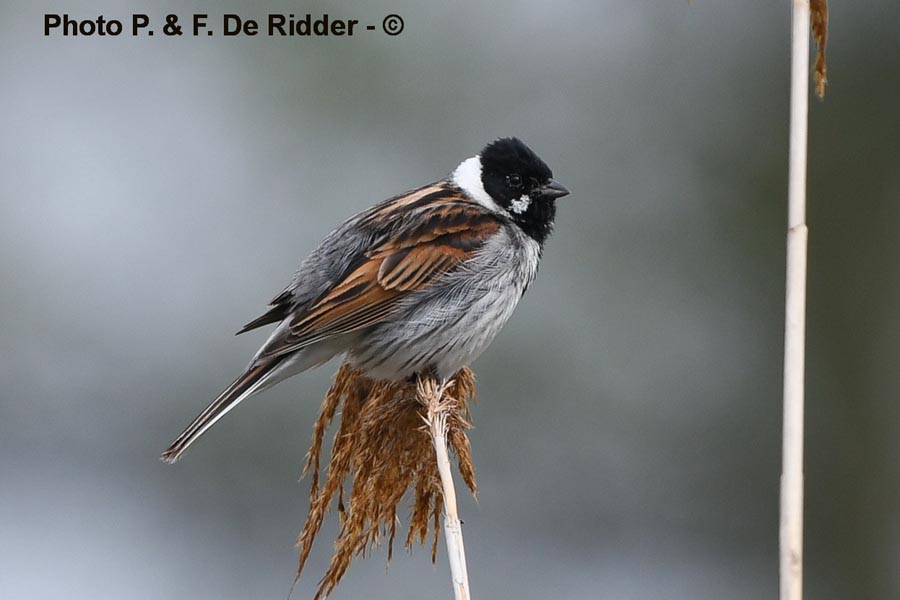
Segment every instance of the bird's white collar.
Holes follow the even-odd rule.
[[[451,180],[472,199],[494,212],[507,213],[491,197],[484,188],[481,177],[482,171],[480,156],[476,155],[463,161],[455,170],[451,176]]]

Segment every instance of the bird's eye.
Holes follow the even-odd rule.
[[[507,181],[510,186],[514,188],[519,188],[522,184],[522,180],[520,175],[516,173],[507,176]]]

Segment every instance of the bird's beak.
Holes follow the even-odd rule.
[[[551,179],[548,183],[540,188],[541,195],[549,199],[557,199],[569,195],[570,191],[564,186],[558,182]]]

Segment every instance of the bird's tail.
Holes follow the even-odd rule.
[[[179,460],[189,447],[195,441],[230,410],[243,400],[260,390],[279,365],[284,357],[280,356],[257,363],[249,368],[220,394],[179,436],[161,456],[162,461],[170,464]]]

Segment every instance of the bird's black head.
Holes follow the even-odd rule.
[[[499,139],[487,145],[480,154],[481,168],[481,180],[484,190],[499,207],[508,212],[513,221],[527,234],[542,244],[552,230],[556,209],[555,200],[570,193],[566,188],[552,179],[552,171],[533,151],[520,140],[514,137]]]

